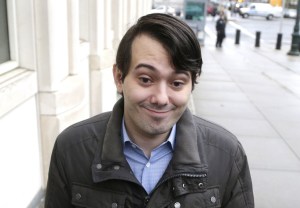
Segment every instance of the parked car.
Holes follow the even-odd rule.
[[[240,10],[241,8],[245,8],[245,7],[249,6],[250,3],[248,2],[243,2],[239,3],[236,3],[234,8],[234,12],[240,14]]]
[[[209,15],[215,17],[218,13],[218,8],[217,10],[218,5],[216,4],[209,3],[207,6],[207,15]]]
[[[288,8],[284,9],[284,10],[283,14],[284,18],[294,18],[295,19],[297,15],[297,13],[296,9],[286,9]]]
[[[280,7],[274,7],[270,4],[264,3],[250,3],[248,7],[242,8],[240,10],[240,14],[243,18],[247,18],[250,16],[259,16],[264,17],[268,20],[270,20],[274,18],[275,17],[280,17],[282,13],[282,8]]]

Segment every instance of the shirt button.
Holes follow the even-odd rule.
[[[216,198],[217,197],[213,196],[211,197],[211,201],[213,204],[216,203]]]
[[[100,163],[96,165],[97,170],[98,169],[101,169],[102,167],[102,165]]]
[[[174,208],[180,208],[181,206],[182,205],[178,202],[177,201],[174,205]]]
[[[146,167],[148,167],[149,168],[151,164],[150,163],[149,161],[146,165]]]
[[[112,203],[112,207],[111,205],[112,208],[117,208],[118,206],[118,204],[116,203]]]
[[[80,200],[82,196],[81,195],[80,193],[76,193],[75,198],[76,200]]]

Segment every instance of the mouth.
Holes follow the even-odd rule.
[[[144,106],[144,110],[145,109],[149,112],[150,112],[151,115],[157,117],[167,116],[173,109],[172,107],[156,108],[151,107],[147,106]]]
[[[165,111],[160,110],[148,109],[147,110],[153,113],[160,114],[165,114],[171,111],[168,110],[168,111],[163,110]]]

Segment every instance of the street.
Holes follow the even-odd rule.
[[[261,44],[259,48],[254,47],[254,39],[250,36],[254,36],[255,28],[267,28],[262,31],[262,38],[276,31],[275,24],[279,21],[271,21],[252,19],[242,19],[228,22],[227,35],[222,48],[215,48],[215,22],[211,19],[207,21],[205,43],[202,48],[203,60],[203,70],[193,94],[195,114],[214,123],[219,124],[235,134],[243,146],[248,157],[254,191],[255,208],[290,208],[299,207],[300,199],[294,195],[300,191],[300,129],[300,57],[286,55],[290,47],[285,43],[289,41],[288,37],[284,38],[285,45],[280,50],[276,50],[274,42],[277,38],[270,38]],[[242,35],[239,46],[234,44],[234,39],[236,27],[240,27]],[[283,183],[287,190],[282,189]],[[292,23],[293,20],[286,20]]]
[[[276,46],[277,37],[278,33],[283,33],[282,40],[282,45],[289,45],[290,47],[291,41],[291,35],[293,31],[295,23],[295,19],[283,18],[278,18],[271,20],[267,20],[262,17],[251,17],[246,19],[241,17],[237,14],[234,16],[230,17],[226,27],[226,35],[227,39],[235,41],[236,31],[239,28],[241,32],[240,40],[240,44],[255,44],[255,35],[257,31],[261,31],[261,38],[260,40],[262,44],[269,44],[272,48]],[[215,25],[217,17],[214,18],[209,15],[206,20],[206,32],[209,35],[215,35]]]
[[[235,134],[243,146],[248,157],[254,191],[255,207],[260,208],[293,208],[299,206],[300,198],[294,195],[300,191],[300,129],[300,57],[286,55],[291,46],[291,36],[295,22],[295,19],[282,19],[283,44],[280,50],[275,49],[277,36],[280,26],[280,19],[268,21],[264,18],[252,17],[245,19],[238,17],[231,17],[226,26],[226,36],[222,48],[215,48],[216,34],[215,25],[217,20],[208,16],[205,29],[206,35],[204,44],[202,48],[203,60],[203,72],[193,93],[193,104],[196,115],[213,122],[219,124]],[[255,47],[255,31],[261,31],[261,43],[259,48]],[[235,44],[235,38],[236,29],[241,29],[240,45]],[[282,189],[283,183],[287,190]]]

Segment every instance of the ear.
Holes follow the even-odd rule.
[[[119,69],[115,63],[113,66],[113,72],[114,80],[118,93],[122,94],[123,90],[122,74],[122,73]]]

